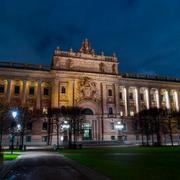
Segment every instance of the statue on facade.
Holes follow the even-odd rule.
[[[85,39],[82,43],[82,45],[79,51],[79,52],[89,54],[93,54],[91,53],[95,54],[95,51],[91,49],[90,42],[89,43],[88,39]]]

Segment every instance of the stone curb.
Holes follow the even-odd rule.
[[[63,159],[65,161],[72,167],[78,171],[90,180],[110,180],[110,178],[90,168],[77,162],[73,160],[68,158],[61,154],[59,154]]]

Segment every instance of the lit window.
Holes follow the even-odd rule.
[[[34,95],[34,86],[30,86],[29,89],[29,95]]]
[[[110,88],[108,91],[108,96],[112,96],[112,90]]]
[[[28,108],[30,112],[31,111],[32,112],[33,111],[33,107],[32,106]]]
[[[61,93],[64,94],[66,93],[66,89],[63,85],[61,88]]]
[[[47,96],[49,95],[49,88],[48,87],[44,87],[44,95]]]
[[[48,128],[48,123],[47,122],[43,122],[42,126],[42,130],[47,130]]]
[[[43,114],[48,114],[48,108],[47,107],[43,107]]]
[[[130,116],[134,116],[134,112],[132,111],[130,111]]]
[[[0,93],[4,93],[4,89],[5,89],[3,84],[1,84],[0,87]]]
[[[113,113],[113,111],[112,107],[109,107],[109,115],[112,115]]]
[[[16,95],[20,93],[20,86],[17,86],[17,84],[14,88],[14,94],[16,94]]]
[[[120,116],[123,116],[123,111],[120,111]]]

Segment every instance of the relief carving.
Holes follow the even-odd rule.
[[[86,99],[90,99],[96,101],[98,101],[99,96],[98,95],[97,85],[96,82],[92,81],[89,77],[83,77],[83,78],[79,80],[78,85],[76,97],[76,101],[79,102],[81,100]]]

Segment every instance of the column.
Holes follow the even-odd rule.
[[[170,105],[169,96],[169,90],[167,90],[165,91],[166,97],[166,108],[169,109],[170,109]]]
[[[134,90],[135,94],[135,98],[136,108],[136,113],[140,112],[139,111],[138,97],[138,92],[136,87]]]
[[[10,103],[12,91],[12,80],[8,79],[7,82],[8,82],[7,87],[7,102]]]
[[[114,94],[115,98],[116,112],[118,116],[120,115],[120,111],[119,102],[119,88],[117,84],[115,84],[115,93]]]
[[[54,82],[52,84],[52,91],[51,98],[52,96],[51,100],[51,104],[52,108],[58,108],[59,106],[59,80],[54,80]]]
[[[124,98],[125,112],[125,116],[128,116],[128,107],[129,109],[128,104],[128,92],[127,94],[128,90],[126,89],[129,89],[124,87],[124,94],[123,92]]]
[[[162,107],[161,103],[162,103],[161,93],[161,89],[157,89],[157,108],[161,108]]]
[[[36,108],[39,109],[41,108],[41,95],[42,97],[41,90],[41,85],[42,81],[40,80],[38,80],[37,83],[38,83],[37,86],[37,95]]]
[[[151,96],[152,98],[151,93],[151,88],[148,88],[148,95],[149,99],[148,97],[149,103],[149,108],[153,107],[152,106],[152,101]]]
[[[69,81],[68,94],[69,94],[68,98],[69,102],[69,105],[72,106],[74,105],[74,81],[72,80],[73,81]]]
[[[26,103],[26,96],[27,92],[26,94],[27,90],[26,92],[27,88],[27,81],[25,80],[23,80],[22,94],[22,105],[25,105]]]
[[[141,108],[141,106],[140,93],[140,87],[137,87],[137,91],[138,99],[138,103],[139,111],[143,110]]]
[[[107,97],[106,93],[107,95],[106,84],[102,84],[102,92],[103,106],[103,111],[105,112],[103,112],[106,116],[108,114],[107,109],[107,100],[106,97]]]
[[[150,107],[150,101],[149,103],[150,99],[150,92],[148,91],[150,91],[148,87],[146,90],[146,105],[148,110]]]
[[[179,111],[179,102],[178,104],[179,101],[178,94],[176,90],[174,92],[174,97],[175,101],[176,111]]]

